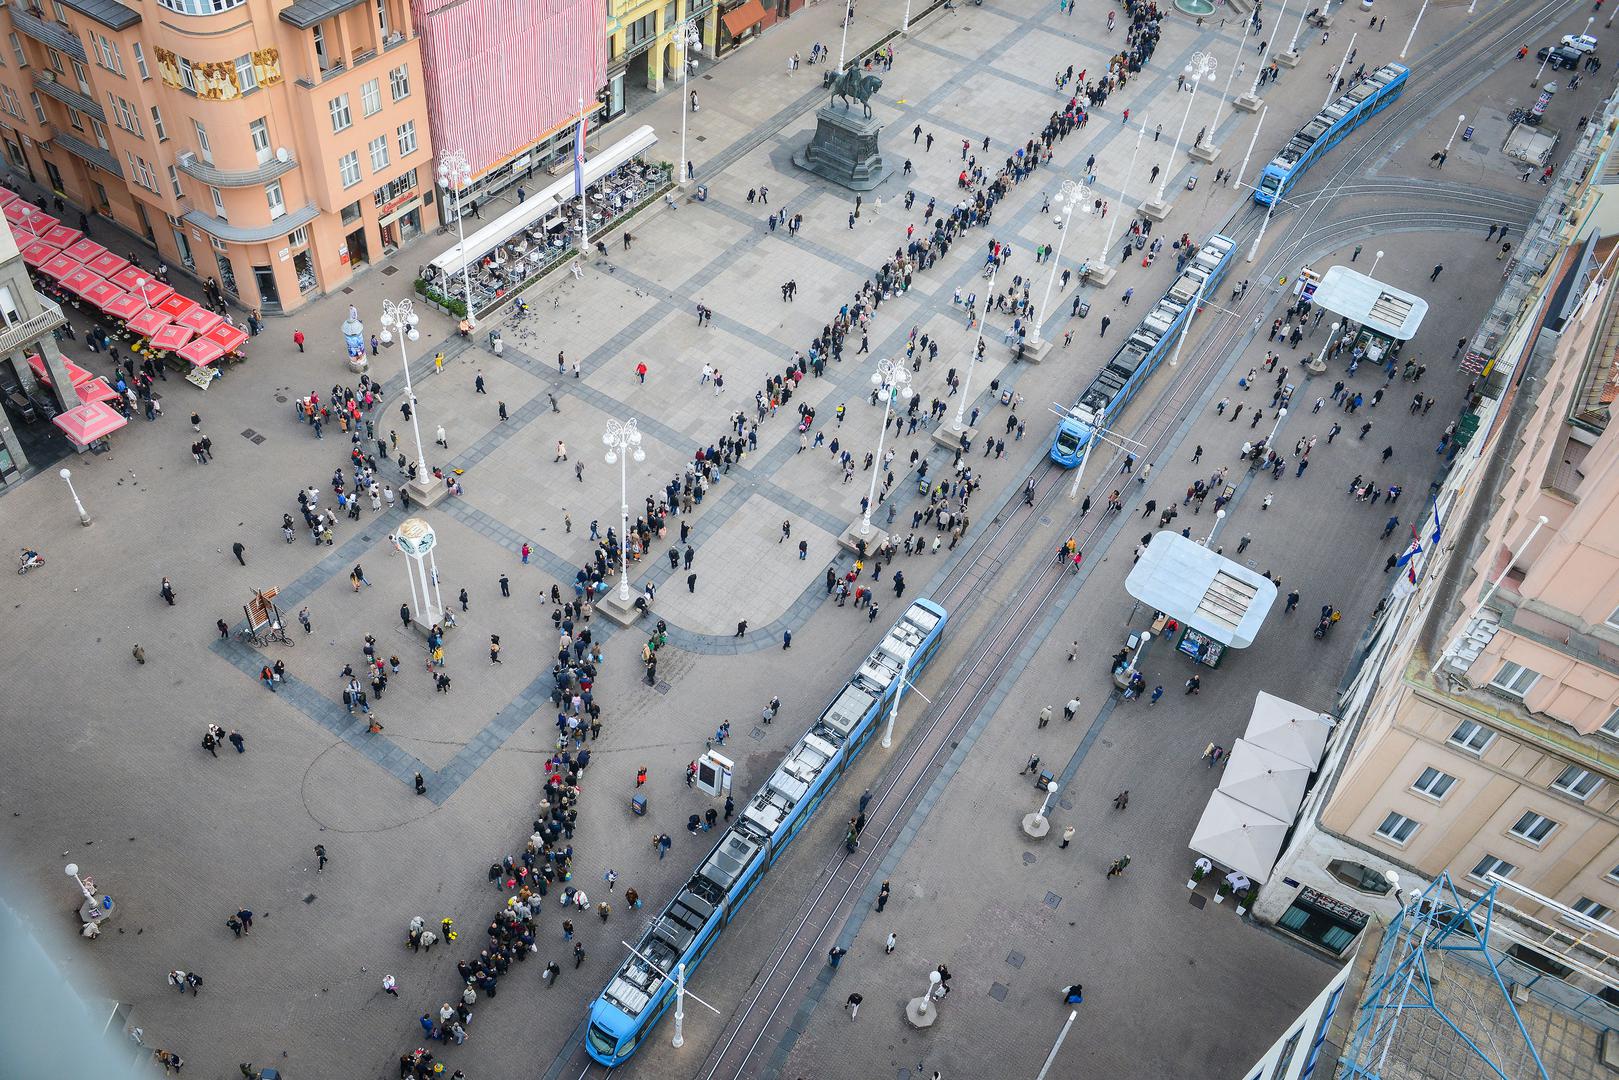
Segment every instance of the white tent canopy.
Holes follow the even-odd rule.
[[[1247,805],[1217,789],[1212,795],[1196,828],[1189,846],[1222,866],[1240,871],[1262,885],[1269,878],[1289,828],[1288,823]]]
[[[1238,738],[1229,756],[1218,790],[1279,820],[1291,820],[1296,814],[1302,802],[1311,770],[1272,751]]]
[[[1329,719],[1319,712],[1262,691],[1257,694],[1254,708],[1244,738],[1249,742],[1305,767],[1312,772],[1318,767],[1333,727]]]

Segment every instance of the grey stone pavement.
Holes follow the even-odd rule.
[[[346,447],[334,430],[320,443],[290,417],[290,397],[347,380],[336,326],[352,301],[372,330],[382,297],[403,295],[411,275],[373,272],[345,294],[255,340],[252,361],[204,394],[174,384],[165,420],[118,435],[114,453],[75,465],[75,480],[97,524],[82,531],[55,477],[38,477],[0,503],[2,541],[45,549],[52,565],[7,585],[15,614],[0,639],[9,753],[0,855],[58,913],[73,900],[59,865],[73,858],[121,901],[114,929],[63,957],[88,989],[132,1003],[149,1043],[181,1049],[207,1075],[248,1059],[308,1075],[382,1075],[418,1037],[413,1018],[451,990],[455,955],[398,953],[407,919],[451,915],[469,932],[495,903],[481,869],[523,837],[548,739],[546,594],[588,551],[588,522],[615,520],[618,494],[597,440],[606,417],[636,415],[646,434],[646,462],[628,466],[630,506],[680,468],[903,239],[897,178],[845,229],[848,199],[793,172],[785,156],[812,131],[819,72],[784,73],[783,56],[837,38],[835,12],[804,12],[713,70],[689,152],[713,196],[636,219],[636,248],[594,261],[584,278],[546,285],[502,358],[455,340],[435,315],[410,349],[426,438],[442,423],[468,493],[432,511],[446,599],[466,586],[472,603],[449,647],[452,697],[428,693],[418,643],[397,628],[404,566],[385,541],[402,512],[345,522],[332,549],[283,544],[276,526],[299,484],[323,484]],[[1046,648],[1022,659],[974,730],[969,756],[892,864],[896,903],[841,929],[854,948],[831,988],[861,988],[869,1006],[852,1031],[839,1009],[806,1010],[796,1046],[766,1047],[757,1065],[804,1075],[870,1075],[927,1061],[947,1075],[1034,1065],[1062,1020],[1053,988],[1078,977],[1091,991],[1066,1052],[1125,1076],[1241,1067],[1327,975],[1323,963],[1217,907],[1182,910],[1187,840],[1211,778],[1196,759],[1205,741],[1239,729],[1261,669],[1296,699],[1325,702],[1352,634],[1322,645],[1281,621],[1186,700],[1173,693],[1185,673],[1163,651],[1150,664],[1171,692],[1160,706],[1104,709],[1105,658],[1125,632],[1121,582],[1139,522],[1123,521],[1113,546],[1092,552]],[[609,633],[601,690],[608,730],[595,754],[575,848],[586,889],[610,866],[657,906],[708,846],[681,835],[683,816],[699,806],[679,774],[721,717],[733,720],[740,790],[751,791],[879,635],[887,619],[822,608],[820,579],[865,487],[842,484],[825,451],[802,453],[786,416],[764,422],[759,449],[717,484],[694,516],[697,592],[655,552],[638,574],[659,583],[658,611],[674,629],[658,688],[638,679],[638,633]],[[1476,319],[1495,279],[1477,207],[1477,232],[1431,231],[1420,210],[1377,226],[1381,276],[1427,295],[1434,306],[1417,346],[1441,405],[1411,421],[1396,384],[1367,441],[1317,445],[1308,479],[1246,486],[1220,541],[1254,533],[1246,557],[1355,621],[1375,603],[1384,512],[1341,502],[1342,485],[1394,444],[1387,475],[1417,501],[1438,463],[1430,451],[1461,390],[1444,354]],[[901,41],[879,105],[895,158],[912,157],[919,199],[952,200],[961,139],[1022,142],[1060,102],[1045,78],[1068,63],[1100,71],[1110,46],[1098,7],[1069,18],[1019,2],[939,12]],[[1184,109],[1169,83],[1195,48],[1232,56],[1241,33],[1171,17],[1153,64],[1001,208],[872,324],[873,356],[898,352],[912,326],[941,337],[941,356],[917,378],[929,398],[972,344],[949,300],[956,285],[976,290],[980,244],[1010,237],[1039,299],[1047,279],[1027,253],[1054,238],[1038,196],[1097,152],[1100,196],[1116,201],[1133,141],[1118,109],[1174,129]],[[553,992],[519,970],[445,1059],[473,1076],[545,1071],[635,928],[624,911],[585,932],[588,960]],[[1088,336],[1127,285],[1155,296],[1173,272],[1167,257],[1149,272],[1128,264],[1066,349],[1038,368],[1009,369],[994,319],[972,391],[997,432],[1007,411],[988,402],[991,378],[1016,385],[1029,435],[983,469],[974,527],[1041,461],[1051,430],[1042,403],[1070,399],[1103,354]],[[693,984],[710,1001],[733,1008],[821,861],[799,855],[780,864]],[[274,699],[254,679],[263,655],[215,636],[214,618],[237,622],[250,587],[275,584],[289,614],[308,604],[316,632],[277,652],[294,678]],[[1162,503],[1190,481],[1189,445],[1205,446],[1203,470],[1231,457],[1240,432],[1206,413],[1264,347],[1234,353],[1147,493]],[[1027,850],[1012,830],[1036,799],[1014,774],[1031,751],[1071,776],[1058,818],[1081,826],[1076,847]],[[859,454],[875,436],[865,359],[852,356],[799,394]],[[369,632],[406,664],[377,710],[388,730],[371,737],[340,707],[337,674]],[[1340,52],[1310,43],[1271,101],[1257,158],[1311,111]],[[963,611],[924,691],[962,658],[1019,576],[1060,541],[1056,522]],[[959,977],[939,1029],[917,1041],[894,1011],[940,959]],[[1174,163],[1172,233],[1216,226],[1242,196],[1208,181],[1184,192],[1185,156]],[[1459,109],[1439,101],[1373,167],[1378,183],[1415,172]],[[1502,194],[1504,216],[1531,193],[1478,147],[1454,155],[1449,183]],[[807,221],[801,240],[770,234],[741,194],[759,183]],[[391,392],[378,423],[409,445],[396,352],[376,367]],[[1428,12],[1414,54],[1469,33],[1459,8]],[[210,720],[242,731],[248,752],[209,760],[196,743]],[[1034,732],[1033,714],[1077,689],[1087,706],[1073,725]],[[196,407],[217,446],[213,465],[190,463],[183,416]],[[1461,109],[1503,114],[1523,94],[1493,77]],[[1073,266],[1099,248],[1107,223],[1082,219],[1063,256]],[[899,3],[864,5],[850,45],[897,22]],[[176,965],[205,975],[204,996],[177,1001],[162,979]],[[1223,165],[1245,144],[1253,121],[1222,110]],[[660,1036],[628,1071],[683,1074]],[[679,102],[666,98],[644,114],[675,152]],[[688,1010],[689,1059],[710,1045],[722,1022]],[[650,817],[627,813],[635,768],[652,768]],[[243,903],[260,914],[254,935],[233,941],[222,920]],[[950,558],[918,556],[904,567],[915,594]],[[1329,597],[1318,582],[1349,564],[1368,568]],[[787,710],[770,730],[750,722],[773,693]],[[1054,294],[1048,337],[1064,331],[1071,291]],[[1280,437],[1322,429],[1328,417],[1300,412]],[[702,362],[726,372],[725,394],[697,385]],[[1123,881],[1102,880],[1107,862],[1128,851],[1135,861]],[[837,823],[821,822],[800,847],[830,849]],[[939,139],[929,155],[903,137],[919,121]],[[650,858],[654,830],[679,837],[669,860]],[[1368,64],[1398,47],[1392,32],[1362,47]],[[1112,788],[1129,786],[1132,809],[1110,822]],[[584,361],[581,379],[556,374],[557,351]],[[483,659],[487,634],[503,635],[505,665]],[[870,954],[891,927],[902,939],[894,957]],[[353,596],[347,572],[359,562],[374,586]],[[181,594],[174,610],[155,595],[165,573]],[[317,878],[310,851],[319,841],[335,861]],[[1431,259],[1450,266],[1436,293],[1425,282]],[[882,764],[873,752],[849,785],[870,782]],[[403,1001],[381,996],[382,972],[399,977]],[[1065,665],[1067,640],[1084,642],[1084,667]],[[565,961],[552,913],[541,940]],[[1176,1010],[1174,1041],[1149,1003]],[[700,330],[691,309],[701,299],[717,312]],[[1599,99],[1593,80],[1560,108]],[[781,304],[778,283],[799,282],[797,302]],[[427,799],[409,792],[417,769],[430,779]],[[292,329],[309,334],[311,353],[291,350]],[[928,442],[899,439],[897,464]],[[902,515],[915,487],[896,485]]]

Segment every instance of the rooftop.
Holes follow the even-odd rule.
[[[1403,341],[1414,337],[1427,313],[1428,305],[1422,298],[1389,285],[1342,265],[1334,265],[1326,270],[1314,293],[1313,302],[1326,310],[1354,321],[1384,336]]]
[[[1251,645],[1276,597],[1276,586],[1267,578],[1176,532],[1158,531],[1126,580],[1126,590],[1131,596],[1228,647],[1243,648]]]

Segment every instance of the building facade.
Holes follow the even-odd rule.
[[[80,405],[53,334],[66,321],[60,307],[36,293],[10,228],[0,225],[0,392],[6,395],[19,415],[35,415],[34,424],[46,424],[45,405],[55,414]],[[0,408],[0,488],[25,477],[30,464],[5,408]],[[27,361],[30,354],[39,356],[51,377],[50,382],[39,380]]]
[[[0,63],[0,133],[11,166],[87,213],[111,218],[154,246],[165,263],[217,284],[249,310],[286,313],[344,285],[356,272],[438,223],[420,45],[407,0],[38,0],[6,0]]]
[[[1347,955],[1369,923],[1393,916],[1399,893],[1421,888],[1443,871],[1481,893],[1497,877],[1513,884],[1510,915],[1522,929],[1508,953],[1518,962],[1569,980],[1600,1000],[1619,1005],[1609,985],[1619,972],[1611,956],[1619,897],[1619,432],[1609,423],[1619,339],[1619,295],[1612,278],[1613,243],[1593,234],[1596,165],[1615,153],[1608,124],[1584,136],[1527,233],[1502,295],[1472,343],[1479,390],[1458,425],[1461,445],[1417,535],[1418,551],[1364,643],[1342,692],[1340,725],[1286,849],[1254,908],[1254,916],[1331,953]]]

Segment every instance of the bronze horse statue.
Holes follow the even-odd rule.
[[[859,101],[863,107],[864,115],[869,119],[872,115],[870,101],[873,96],[882,86],[882,80],[875,75],[863,74],[857,66],[850,66],[843,71],[831,85],[832,100],[842,97],[847,110],[851,99]]]

